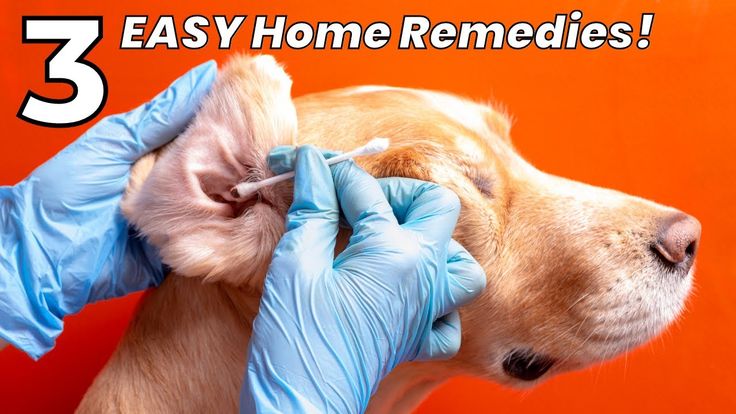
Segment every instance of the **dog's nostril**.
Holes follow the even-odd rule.
[[[691,264],[697,249],[701,233],[701,226],[697,219],[684,213],[678,212],[667,217],[661,220],[657,239],[654,246],[660,257],[670,264],[675,265],[686,262]]]
[[[685,251],[688,256],[694,256],[696,249],[696,242],[691,242],[688,246]]]

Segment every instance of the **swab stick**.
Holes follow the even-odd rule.
[[[236,200],[240,200],[246,198],[255,193],[262,188],[268,186],[293,178],[295,174],[293,170],[282,174],[267,178],[257,182],[242,182],[234,186],[230,191],[230,195]],[[326,160],[328,165],[332,165],[349,159],[354,157],[371,155],[383,152],[389,147],[389,139],[385,138],[375,138],[364,145],[351,151],[336,156]]]

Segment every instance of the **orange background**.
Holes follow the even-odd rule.
[[[519,151],[541,169],[574,179],[621,190],[678,207],[702,220],[704,235],[699,255],[695,289],[682,320],[651,344],[611,363],[552,379],[534,390],[512,391],[478,379],[455,378],[425,401],[418,412],[692,412],[734,412],[736,403],[736,305],[735,184],[736,49],[733,44],[736,1],[562,1],[553,6],[547,1],[454,1],[443,5],[379,0],[348,5],[307,2],[179,1],[163,6],[150,1],[7,2],[0,6],[0,40],[5,54],[0,62],[2,146],[0,153],[0,183],[14,184],[92,125],[54,130],[25,123],[14,117],[27,89],[63,97],[70,91],[66,85],[43,85],[43,63],[52,45],[21,45],[21,15],[104,15],[104,38],[88,57],[104,70],[109,84],[109,98],[102,115],[128,110],[149,98],[190,67],[212,57],[222,63],[233,50],[247,50],[252,21],[249,17],[234,39],[231,52],[218,50],[214,41],[201,50],[118,50],[124,14],[173,14],[181,19],[192,14],[288,14],[290,22],[328,20],[369,22],[383,19],[393,26],[392,42],[382,50],[337,51],[283,50],[273,52],[294,77],[294,95],[355,84],[385,84],[445,90],[479,99],[503,102],[516,119],[512,133]],[[0,412],[67,412],[73,409],[114,348],[140,298],[139,294],[90,306],[68,320],[55,350],[36,364],[13,348],[0,352]],[[535,50],[455,50],[397,51],[396,47],[402,14],[425,14],[434,22],[467,20],[538,23],[578,8],[584,12],[583,21],[630,21],[638,33],[641,12],[656,12],[649,49],[549,51]]]

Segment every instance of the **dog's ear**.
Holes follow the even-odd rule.
[[[361,165],[376,177],[406,177],[438,183],[465,193],[472,193],[476,196],[490,199],[494,197],[498,182],[498,176],[501,172],[497,169],[494,161],[488,157],[482,159],[482,161],[476,160],[461,150],[453,147],[452,140],[446,140],[441,148],[436,143],[441,141],[441,137],[434,137],[432,141],[428,140],[425,144],[419,143],[391,148],[383,153],[361,161]]]
[[[252,275],[261,273],[283,231],[283,217],[287,209],[290,195],[288,186],[277,186],[261,190],[253,199],[238,203],[227,200],[227,193],[234,184],[244,180],[259,180],[272,175],[266,163],[267,154],[275,145],[294,144],[297,131],[296,111],[290,98],[291,80],[271,56],[236,56],[221,71],[211,92],[204,100],[195,118],[185,132],[156,155],[150,155],[140,160],[133,170],[128,192],[122,203],[122,210],[131,223],[158,248],[164,261],[178,273],[187,276],[200,276],[212,280],[224,280],[241,286],[259,282]]]

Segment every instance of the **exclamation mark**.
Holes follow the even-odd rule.
[[[654,13],[647,13],[642,15],[642,19],[640,31],[640,38],[637,43],[637,47],[640,49],[645,49],[649,47],[650,42],[648,38],[651,32],[654,17]]]

